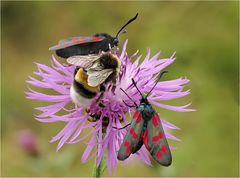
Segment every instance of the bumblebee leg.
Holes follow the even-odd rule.
[[[116,85],[113,85],[111,89],[111,91],[115,96],[115,93]]]
[[[90,109],[88,108],[86,108],[85,111],[86,113],[90,113]]]
[[[102,91],[96,101],[96,103],[100,103],[99,102],[103,97],[104,93]]]
[[[100,91],[103,92],[105,92],[106,88],[105,90],[105,86],[101,85],[100,87]]]

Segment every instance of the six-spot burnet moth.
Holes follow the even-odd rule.
[[[136,111],[134,115],[129,129],[124,139],[117,156],[119,160],[124,160],[129,157],[131,153],[134,154],[142,147],[143,143],[149,151],[153,158],[160,164],[164,166],[168,166],[171,165],[172,159],[171,154],[164,131],[159,116],[148,101],[147,98],[158,82],[151,89],[145,97],[138,88],[134,80],[132,79],[133,84],[136,88],[142,97],[139,106],[134,102],[122,88],[121,90],[132,100],[136,107]],[[92,36],[88,37],[74,37],[59,41],[57,45],[50,48],[50,50],[54,50],[59,57],[67,58],[72,56],[81,55],[98,54],[102,51],[109,51],[109,49],[113,47],[118,46],[118,35],[122,32],[125,27],[137,18],[138,14],[131,19],[120,29],[115,37],[113,37],[106,33],[98,33]],[[158,79],[159,80],[166,71],[161,73]]]
[[[56,53],[59,57],[66,58],[73,56],[79,55],[98,54],[102,51],[109,51],[109,49],[118,46],[119,41],[118,39],[118,35],[123,31],[125,27],[136,19],[138,15],[138,12],[134,17],[127,22],[118,32],[116,36],[114,37],[106,33],[98,33],[92,36],[86,37],[82,36],[78,37],[72,37],[64,40],[60,40],[58,44],[54,46],[49,48],[49,50],[57,51],[56,52]]]
[[[157,81],[150,91],[149,91],[147,95],[143,95],[138,88],[133,78],[132,80],[133,84],[139,92],[141,96],[140,104],[138,105],[134,102],[128,94],[121,88],[122,91],[128,96],[130,100],[132,100],[136,107],[136,112],[135,112],[129,129],[119,149],[117,158],[120,160],[124,160],[129,157],[131,153],[134,154],[142,147],[143,143],[154,159],[160,164],[164,166],[168,166],[171,165],[172,159],[171,153],[168,144],[161,122],[161,120],[156,112],[149,102],[147,98],[154,88],[164,73],[168,71],[163,71],[165,72],[160,73],[159,77]]]

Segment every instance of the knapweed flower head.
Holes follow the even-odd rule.
[[[29,129],[25,129],[20,131],[17,133],[17,141],[19,145],[29,156],[36,157],[40,156],[40,151],[39,149],[36,135]]]
[[[52,66],[50,67],[43,64],[37,64],[38,71],[34,73],[41,79],[31,78],[26,82],[38,88],[52,89],[56,94],[51,95],[39,92],[29,88],[30,92],[26,92],[27,98],[37,100],[45,101],[51,103],[49,106],[35,108],[43,113],[37,115],[36,119],[41,122],[65,122],[65,126],[57,135],[52,138],[50,142],[58,141],[57,151],[65,144],[75,144],[81,142],[87,145],[80,161],[85,162],[92,158],[97,157],[97,167],[103,158],[104,152],[106,152],[107,162],[109,172],[117,165],[117,153],[127,132],[127,128],[123,129],[117,129],[126,126],[129,122],[126,115],[131,115],[135,108],[131,108],[127,105],[132,105],[132,101],[122,92],[120,88],[126,91],[133,101],[138,103],[141,97],[137,90],[132,83],[132,77],[136,82],[138,87],[142,93],[147,92],[152,88],[159,73],[175,61],[175,53],[169,58],[163,59],[159,59],[160,52],[152,56],[150,50],[148,52],[142,63],[140,63],[142,55],[137,56],[137,52],[129,57],[126,51],[127,41],[123,45],[122,51],[117,50],[113,53],[121,60],[121,67],[119,76],[116,83],[115,93],[111,91],[111,83],[106,85],[106,90],[100,104],[94,100],[87,112],[85,108],[75,106],[69,109],[69,105],[72,101],[70,95],[70,88],[73,82],[73,75],[75,67],[68,64],[62,64],[54,57],[52,57]],[[190,90],[183,91],[184,85],[190,81],[185,78],[166,81],[159,81],[154,89],[148,99],[150,103],[161,108],[181,112],[193,111],[187,108],[190,104],[182,106],[171,106],[158,102],[161,101],[170,100],[183,97],[189,94]],[[179,139],[174,136],[170,133],[170,129],[179,129],[176,126],[161,118],[166,137],[169,139],[178,141]],[[151,164],[148,152],[144,146],[138,152],[132,155],[139,158],[147,164]],[[88,128],[92,130],[85,135],[81,135],[82,131]],[[65,114],[59,114],[60,110],[65,110]]]

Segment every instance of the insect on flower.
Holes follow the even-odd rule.
[[[46,102],[46,105],[35,108],[41,112],[36,116],[36,120],[45,123],[51,123],[60,122],[64,127],[56,135],[51,138],[50,143],[58,142],[57,151],[67,144],[85,144],[85,149],[80,160],[84,163],[90,160],[96,158],[96,166],[97,168],[100,164],[105,153],[109,173],[115,170],[118,163],[117,154],[120,146],[123,142],[124,136],[126,136],[128,130],[127,128],[119,130],[115,128],[121,128],[129,123],[126,116],[132,111],[124,102],[130,105],[133,102],[119,89],[122,88],[130,95],[132,100],[136,102],[140,100],[140,96],[137,90],[133,85],[131,79],[134,78],[137,82],[137,86],[143,94],[149,92],[155,84],[157,75],[176,60],[175,53],[170,58],[160,58],[160,52],[152,55],[150,49],[145,57],[136,53],[128,57],[127,48],[127,40],[123,46],[121,51],[118,49],[111,51],[113,55],[116,55],[121,62],[121,70],[116,83],[115,95],[111,90],[111,83],[106,84],[106,90],[101,101],[104,107],[101,106],[93,100],[89,108],[90,112],[84,112],[85,108],[73,106],[70,94],[70,89],[73,82],[73,74],[76,67],[74,65],[62,64],[53,56],[51,66],[37,63],[37,71],[34,72],[34,77],[30,77],[26,82],[31,85],[26,93],[28,99]],[[164,81],[159,81],[153,91],[147,98],[151,104],[164,109],[180,112],[189,112],[194,110],[189,108],[190,103],[185,105],[175,106],[165,104],[161,101],[168,101],[184,97],[190,94],[190,90],[184,90],[185,86],[190,81],[183,77]],[[179,130],[179,128],[165,119],[161,117],[161,123],[165,132],[166,138],[175,141],[180,140],[172,134],[172,130]],[[139,158],[149,166],[151,163],[148,150],[143,145],[136,153],[130,156]],[[89,122],[90,115],[98,116],[94,122]],[[50,94],[49,90],[53,91]]]
[[[149,102],[147,98],[156,85],[158,81],[166,71],[163,71],[159,76],[158,80],[145,97],[138,88],[133,78],[132,80],[133,84],[141,96],[140,105],[137,105],[125,91],[121,89],[129,98],[135,105],[137,110],[134,115],[131,124],[130,128],[127,133],[125,137],[118,153],[118,160],[124,160],[129,157],[131,153],[136,153],[142,146],[144,144],[154,159],[160,164],[164,166],[168,166],[171,165],[172,159],[171,153],[168,144],[160,119],[158,115]]]
[[[112,89],[113,93],[115,89],[116,80],[119,74],[121,63],[117,56],[109,52],[103,53],[103,51],[101,55],[88,55],[74,56],[67,58],[67,62],[76,66],[77,66],[74,73],[74,81],[71,87],[70,92],[71,97],[74,103],[82,107],[88,107],[99,92],[101,92],[97,99],[97,103],[103,96],[103,92],[106,90],[104,85],[111,81],[113,85]]]
[[[72,37],[67,39],[61,40],[60,40],[58,44],[54,46],[49,48],[49,50],[51,50],[55,51],[58,56],[63,58],[67,58],[71,56],[80,55],[97,54],[102,51],[109,51],[109,43],[111,47],[112,48],[118,45],[119,41],[118,39],[118,35],[125,32],[123,30],[125,27],[136,19],[138,15],[138,12],[134,17],[127,22],[118,32],[116,36],[114,37],[106,33],[98,33],[92,36],[88,37],[81,36],[79,37]]]

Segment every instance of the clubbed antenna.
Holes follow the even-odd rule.
[[[152,88],[148,93],[146,96],[147,97],[148,97],[157,84],[159,80],[160,80],[163,75],[164,74],[168,72],[169,71],[164,71],[162,72],[161,72],[155,84]]]
[[[116,39],[120,33],[125,27],[136,19],[138,15],[138,13],[134,16],[136,17],[134,17],[127,22],[118,32],[116,36]]]
[[[121,88],[120,88],[128,97],[135,105],[137,108],[137,106],[136,102],[132,100],[132,98]]]
[[[143,97],[142,93],[141,92],[138,88],[136,84],[136,83],[132,77],[132,82],[133,84],[136,88],[142,97]]]

